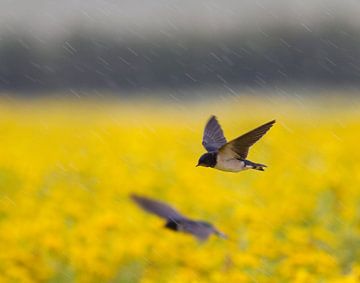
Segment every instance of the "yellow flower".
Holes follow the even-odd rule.
[[[274,98],[266,101],[244,96],[231,101],[171,105],[158,102],[137,103],[122,101],[96,103],[90,101],[85,103],[40,101],[29,104],[4,102],[0,107],[0,130],[1,134],[0,167],[0,282],[260,282],[264,283],[293,282],[349,282],[360,282],[360,228],[359,224],[360,180],[360,154],[358,142],[360,137],[359,112],[321,101],[304,100],[300,103]],[[201,137],[205,120],[210,113],[217,113],[229,140],[260,123],[275,118],[279,121],[251,152],[248,159],[269,165],[265,173],[252,170],[236,174],[222,172],[207,168],[194,168],[198,158],[204,150],[201,145]],[[141,210],[129,200],[129,195],[132,191],[170,203],[183,214],[196,219],[208,221],[230,236],[228,240],[211,237],[207,243],[200,243],[189,235],[164,229],[164,221]]]

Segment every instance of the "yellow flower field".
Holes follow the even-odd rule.
[[[305,282],[360,282],[360,102],[354,98],[349,102],[332,97],[324,99],[266,97],[252,98],[245,96],[205,102],[108,101],[47,100],[19,101],[2,100],[0,107],[0,282],[144,282]],[[228,140],[265,122],[276,119],[277,123],[250,151],[249,160],[269,165],[265,172],[251,170],[237,174],[218,171],[207,168],[195,168],[198,158],[204,151],[201,145],[203,127],[210,114],[217,114]],[[128,197],[133,192],[170,203],[185,215],[214,223],[217,228],[230,236],[228,240],[212,237],[205,243],[199,243],[191,236],[163,229],[163,221],[139,209]]]

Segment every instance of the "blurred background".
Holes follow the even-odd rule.
[[[7,93],[29,96],[36,94],[49,95],[55,93],[67,93],[71,95],[96,95],[108,93],[121,96],[141,94],[186,96],[190,95],[189,89],[207,89],[233,94],[246,90],[295,88],[299,89],[316,88],[356,90],[359,86],[360,62],[360,2],[353,0],[344,1],[340,0],[288,1],[256,0],[195,1],[161,0],[136,1],[118,0],[67,0],[61,1],[39,0],[28,1],[14,0],[1,0],[0,5],[0,90]]]

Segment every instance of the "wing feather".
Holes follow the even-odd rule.
[[[239,157],[243,159],[246,159],[250,147],[255,143],[272,127],[276,120],[273,120],[254,129],[244,134],[222,146],[219,150],[219,153],[225,156],[234,158]]]
[[[146,211],[156,215],[162,218],[169,219],[186,219],[181,214],[174,209],[168,205],[162,202],[158,201],[145,197],[139,196],[135,194],[133,194],[130,196],[133,201],[143,209]]]
[[[206,125],[204,131],[202,144],[208,152],[216,151],[220,148],[227,143],[226,139],[224,136],[223,131],[220,125],[217,120],[216,116],[211,116]]]

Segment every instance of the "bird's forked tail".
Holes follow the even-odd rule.
[[[248,169],[253,169],[261,171],[266,171],[263,169],[267,167],[267,166],[263,164],[255,163],[251,161],[247,160],[243,161],[245,162],[245,167],[250,168]]]

